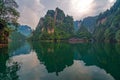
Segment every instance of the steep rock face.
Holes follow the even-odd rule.
[[[84,19],[83,18],[82,25],[82,26],[86,27],[86,28],[90,33],[94,33],[93,32],[95,28],[97,17],[97,16],[93,17],[88,17]]]
[[[120,41],[120,33],[119,35],[120,27],[120,22],[119,24],[120,20],[120,0],[117,0],[115,4],[114,3],[113,7],[110,8],[112,9],[105,11],[105,12],[100,14],[99,16],[98,14],[97,22],[97,26],[96,24],[95,30],[93,34],[94,38],[98,41],[104,41],[113,42]]]
[[[79,20],[81,21],[76,21],[74,22],[74,26],[76,31],[80,29],[81,26],[83,26],[91,33],[93,33],[95,29],[97,18],[97,16],[93,16],[95,17],[87,17],[82,20],[83,21]]]
[[[79,34],[77,35],[80,36],[81,34],[82,33],[86,34],[86,31],[87,33],[90,32],[92,34],[92,38],[93,38],[97,41],[103,41],[112,42],[116,42],[116,41],[120,42],[120,0],[117,0],[115,3],[110,9],[105,11],[106,12],[101,13],[97,16],[92,17],[88,17],[84,19],[83,20],[81,23],[80,29],[78,31]],[[80,30],[82,26],[82,29],[84,26],[84,30]],[[86,37],[89,35],[83,35]],[[86,27],[86,30],[85,29]],[[87,31],[88,30],[88,32]]]
[[[53,10],[48,10],[45,16],[46,17],[41,18],[39,22],[37,27],[33,33],[33,38],[36,39],[48,40],[51,39],[66,39],[70,37],[73,33],[74,31],[73,22],[73,18],[70,16],[65,16],[64,12],[58,8],[57,7],[55,11]]]
[[[79,29],[80,29],[82,21],[74,21],[74,29],[76,33]]]

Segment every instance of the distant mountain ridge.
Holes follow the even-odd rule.
[[[32,34],[32,29],[28,26],[26,25],[22,25],[18,27],[17,30],[19,32],[23,35],[27,37],[30,37]]]
[[[26,39],[31,37],[32,35],[32,30],[29,26],[25,25],[21,25],[17,27],[17,29],[12,32],[9,37],[12,41],[25,41]]]
[[[75,26],[74,24],[74,26],[76,31],[79,30],[80,27],[83,26],[91,33],[93,33],[93,31],[94,31],[97,19],[97,16],[93,17],[87,17],[82,20],[78,21],[74,21]]]
[[[99,14],[99,15],[91,17],[88,17],[84,19],[83,20],[82,22],[80,19],[81,23],[80,29],[82,27],[83,29],[83,26],[85,31],[83,31],[79,29],[78,32],[79,33],[78,36],[85,34],[87,34],[89,32],[91,32],[89,33],[93,36],[90,38],[94,38],[95,41],[100,41],[115,42],[120,42],[120,0],[116,0],[115,4],[108,10],[107,10],[104,12]],[[84,37],[88,36],[89,35],[84,35]],[[86,27],[86,31],[85,29]],[[88,32],[87,31],[88,29]]]

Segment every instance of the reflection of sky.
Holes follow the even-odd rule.
[[[48,73],[44,65],[40,64],[39,59],[38,61],[37,56],[35,52],[31,52],[30,54],[24,55],[13,57],[13,60],[18,62],[22,62],[22,65],[20,71],[18,73],[20,80],[115,80],[110,74],[106,73],[106,71],[96,66],[86,66],[84,62],[83,61],[79,61],[75,60],[73,65],[69,67],[64,69],[64,71],[60,72],[58,77],[57,75],[56,77],[56,73]]]

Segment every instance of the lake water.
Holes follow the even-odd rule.
[[[38,42],[30,43],[26,42],[22,43],[19,42],[19,44],[17,43],[10,43],[8,48],[4,48],[0,49],[0,80],[120,80],[120,44],[113,44],[105,43],[107,44],[99,43],[101,44],[95,43],[81,43],[77,44],[61,43],[42,43]]]

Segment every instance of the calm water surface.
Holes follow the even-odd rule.
[[[26,42],[22,43],[19,42],[19,44],[17,43],[11,43],[10,42],[9,47],[0,49],[0,80],[120,80],[120,44],[107,44],[87,43],[74,44],[64,43],[42,43],[38,42],[30,43]]]

